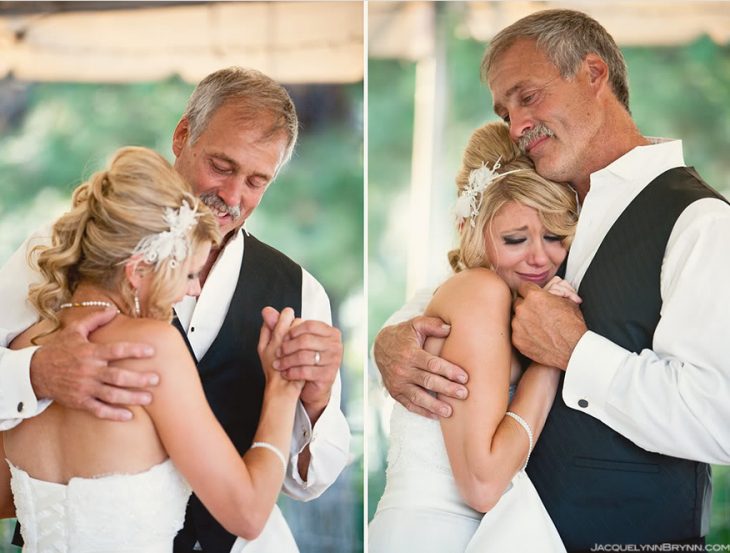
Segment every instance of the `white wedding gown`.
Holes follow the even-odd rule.
[[[91,478],[72,478],[66,485],[35,479],[9,462],[11,473],[11,486],[24,542],[23,553],[171,553],[174,537],[183,525],[187,503],[191,489],[169,459],[141,473],[129,475],[114,475]]]
[[[523,470],[518,473],[496,506],[486,514],[475,511],[466,504],[459,494],[450,466],[439,422],[412,413],[396,402],[391,417],[385,490],[369,528],[369,553],[503,553],[509,551],[529,551],[533,553],[549,553],[566,552],[557,532],[534,487]]]

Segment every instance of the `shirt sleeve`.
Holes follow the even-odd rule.
[[[283,489],[286,494],[295,499],[306,501],[320,496],[336,479],[345,467],[348,460],[350,439],[350,430],[341,406],[341,379],[339,373],[333,384],[330,401],[313,427],[301,402],[297,405],[288,474],[284,482]],[[323,286],[303,268],[302,296],[302,319],[317,320],[330,324],[332,320],[329,300]],[[311,458],[306,482],[302,480],[297,467],[299,454],[308,444]]]
[[[730,356],[727,351],[728,333],[730,329],[730,287],[726,284],[730,269],[730,206],[715,199],[704,199],[694,203],[686,209],[677,221],[670,237],[663,262],[661,278],[662,310],[653,341],[653,349],[633,353],[592,332],[587,332],[578,342],[567,367],[562,397],[567,405],[597,418],[644,449],[676,457],[718,464],[730,464]]]
[[[27,299],[29,286],[40,279],[38,273],[32,269],[28,261],[28,253],[33,246],[48,242],[50,235],[50,226],[33,234],[8,260],[0,269],[0,295],[3,299],[0,311],[0,430],[6,430],[15,426],[24,419],[36,415],[46,408],[50,401],[38,401],[32,388],[30,378],[30,361],[37,348],[33,347],[20,350],[11,350],[7,348],[14,338],[38,320],[37,313]]]

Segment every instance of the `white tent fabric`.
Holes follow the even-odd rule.
[[[127,9],[36,13],[0,13],[0,79],[11,72],[18,80],[120,82],[156,80],[177,74],[187,81],[196,82],[215,69],[231,65],[243,65],[257,68],[280,82],[295,83],[356,82],[363,79],[363,4],[359,2],[211,2],[153,7],[131,7]]]

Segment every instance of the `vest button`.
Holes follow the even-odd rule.
[[[578,402],[578,406],[582,408],[587,408],[589,404],[588,405],[588,401],[584,399],[580,399]]]
[[[17,408],[17,410],[20,414],[23,410],[24,405],[22,401],[18,403]]]

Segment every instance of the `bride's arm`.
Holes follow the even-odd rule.
[[[427,310],[428,314],[439,316],[451,325],[451,332],[443,344],[440,356],[466,369],[469,375],[469,398],[462,401],[451,401],[454,415],[447,419],[441,419],[441,427],[457,486],[466,503],[479,512],[487,512],[495,505],[525,461],[529,442],[525,430],[513,419],[506,416],[512,352],[510,336],[511,293],[505,283],[494,273],[485,269],[473,269],[455,275],[438,290]],[[556,370],[532,367],[527,373],[528,379],[520,385],[519,396],[510,407],[529,424],[537,438],[552,403],[558,375]]]
[[[284,479],[285,469],[275,453],[265,448],[250,449],[242,459],[212,412],[206,400],[196,368],[178,332],[167,324],[162,330],[165,336],[156,340],[157,359],[151,361],[158,365],[162,374],[160,384],[155,390],[153,403],[147,407],[164,447],[174,463],[211,514],[231,533],[249,539],[255,538],[262,530],[272,510]],[[274,352],[291,323],[294,313],[286,309],[286,315],[282,315],[270,341],[260,353],[267,377],[260,419],[254,442],[265,442],[272,445],[284,454],[288,456],[296,405],[302,383],[284,381],[274,370],[267,370],[274,358]]]
[[[9,467],[5,459],[4,445],[3,440],[3,433],[0,431],[0,519],[15,517],[15,510],[13,496],[10,487],[10,472]]]

